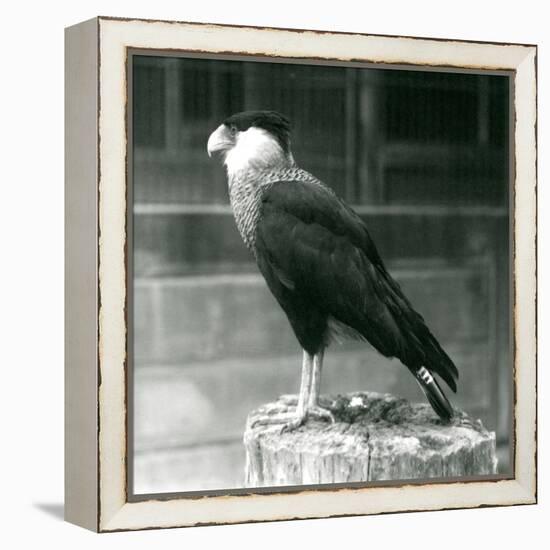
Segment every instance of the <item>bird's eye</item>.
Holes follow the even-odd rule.
[[[231,124],[230,129],[231,136],[235,136],[237,134],[238,130],[236,126]]]

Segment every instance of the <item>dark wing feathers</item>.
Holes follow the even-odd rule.
[[[256,231],[256,251],[259,265],[277,299],[277,284],[268,280],[268,275],[289,292],[299,294],[303,299],[318,304],[325,314],[350,327],[362,335],[384,355],[397,357],[414,372],[423,366],[440,375],[455,392],[458,370],[425,325],[423,318],[415,311],[397,284],[388,273],[362,220],[330,190],[316,183],[294,181],[274,183],[263,195],[261,212]]]

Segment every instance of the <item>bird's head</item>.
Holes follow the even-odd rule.
[[[285,116],[274,111],[246,111],[229,116],[210,136],[208,140],[207,149],[209,156],[215,153],[220,154],[230,176],[235,174],[244,169],[266,169],[294,163],[290,149],[290,122]]]

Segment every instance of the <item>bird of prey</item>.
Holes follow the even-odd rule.
[[[416,378],[433,408],[444,422],[453,417],[453,409],[432,373],[438,374],[455,393],[458,370],[388,272],[362,219],[324,183],[297,165],[291,152],[289,119],[275,111],[246,111],[229,116],[208,138],[207,154],[219,154],[226,168],[230,200],[236,224],[244,242],[251,251],[270,290],[284,311],[303,350],[301,385],[296,410],[265,418],[264,423],[281,423],[284,430],[297,428],[310,418],[334,421],[333,414],[319,403],[320,381],[324,351],[332,339],[348,337],[367,341],[384,356],[398,358]]]

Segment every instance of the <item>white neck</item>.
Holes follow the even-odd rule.
[[[286,154],[276,139],[268,132],[262,129],[251,126],[248,130],[239,134],[235,146],[230,149],[226,154],[224,160],[230,182],[233,177],[244,171],[258,171],[293,164],[294,160],[291,153]]]

